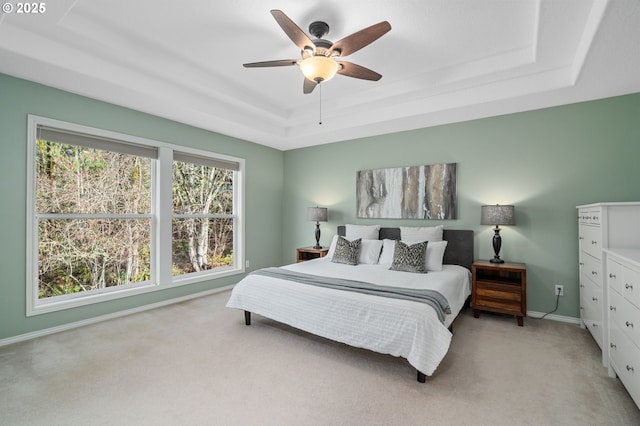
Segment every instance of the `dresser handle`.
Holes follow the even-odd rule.
[[[626,367],[627,371],[634,372],[634,368],[631,366],[627,365]]]
[[[609,274],[609,278],[614,278],[615,280],[616,276],[616,275],[611,273]]]
[[[633,328],[634,326],[632,322],[626,321],[626,325],[627,327],[631,327]]]
[[[592,275],[597,275],[597,271],[592,271],[592,273],[591,271]]]
[[[616,311],[616,307],[615,306],[611,306],[611,304],[609,308],[611,312],[612,311]]]
[[[579,266],[584,266],[584,263],[583,262],[579,262]]]
[[[592,327],[597,328],[598,326],[598,324],[596,323],[592,323]]]
[[[584,288],[584,285],[582,284],[579,285],[581,286],[579,287]]]
[[[584,240],[584,237],[580,236],[579,235],[579,240]]]
[[[626,285],[625,283],[625,289],[632,290],[633,290],[633,285],[631,285],[627,283]]]
[[[597,245],[597,241],[593,240],[591,242],[592,245]]]
[[[616,344],[612,343],[610,343],[610,348],[616,349],[615,348],[617,347]]]
[[[596,302],[599,300],[595,297],[592,297],[592,301]]]

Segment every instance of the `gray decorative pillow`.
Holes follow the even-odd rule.
[[[425,264],[427,241],[410,245],[410,246],[400,241],[396,241],[392,263],[390,269],[393,270],[411,272],[422,273],[426,272],[425,268]]]
[[[331,261],[336,263],[340,263],[352,265],[357,265],[359,258],[361,246],[361,239],[359,238],[353,241],[350,241],[345,238],[340,236],[337,241],[334,253]]]

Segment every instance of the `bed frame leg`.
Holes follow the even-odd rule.
[[[246,326],[250,326],[251,324],[251,312],[249,311],[244,311],[245,320],[245,324]]]
[[[417,381],[421,383],[425,383],[426,381],[426,375],[418,370],[417,371]]]

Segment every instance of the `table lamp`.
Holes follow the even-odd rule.
[[[504,260],[500,259],[499,254],[501,247],[501,237],[499,233],[500,231],[499,225],[515,225],[515,215],[514,206],[510,205],[487,205],[481,207],[481,225],[495,225],[493,240],[494,258],[489,261],[492,263],[504,263]]]
[[[316,227],[315,231],[316,245],[312,248],[317,249],[321,249],[322,247],[319,243],[321,233],[320,230],[320,222],[327,222],[328,216],[328,212],[327,208],[322,208],[317,206],[315,207],[308,207],[307,212],[307,220],[312,221],[316,221]]]

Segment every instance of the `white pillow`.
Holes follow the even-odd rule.
[[[382,252],[378,263],[386,267],[390,267],[392,263],[395,249],[395,240],[387,239],[383,239],[383,245]]]
[[[377,240],[362,239],[361,242],[361,248],[359,258],[359,264],[377,264],[379,260],[382,247],[383,247],[383,240]]]
[[[426,241],[430,242],[435,241],[443,241],[443,225],[439,225],[432,227],[400,227],[401,233],[401,241],[407,244],[411,244]]]
[[[443,258],[446,247],[448,243],[447,241],[436,241],[432,242],[428,242],[425,260],[425,270],[434,272],[442,270]],[[395,249],[395,240],[384,239],[382,252],[378,263],[383,266],[390,267],[392,263]]]
[[[445,250],[447,246],[448,242],[446,241],[437,241],[433,242],[429,241],[427,245],[425,267],[426,271],[442,271],[443,258]]]
[[[379,233],[380,225],[360,225],[346,224],[345,227],[346,227],[345,238],[351,241],[360,238],[364,240],[366,239],[373,240],[379,240]]]
[[[329,259],[327,260],[331,260],[335,251],[335,249],[337,242],[339,236],[335,234],[330,245],[329,250],[326,256]]]

